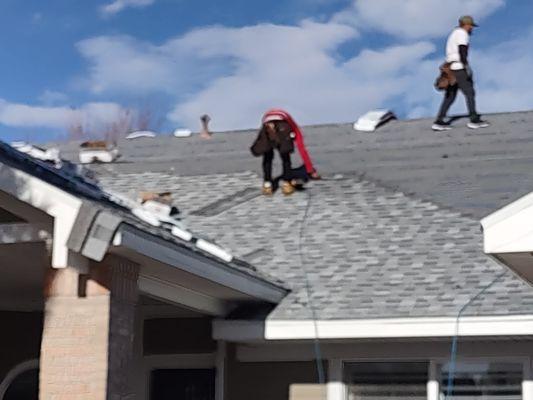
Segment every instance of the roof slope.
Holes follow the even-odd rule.
[[[81,199],[90,208],[96,210],[106,210],[120,218],[121,222],[138,229],[149,235],[160,238],[175,245],[182,251],[196,253],[205,259],[209,259],[219,266],[227,268],[236,273],[248,275],[274,287],[285,289],[282,282],[264,273],[242,260],[234,259],[230,262],[225,262],[200,249],[188,242],[180,239],[173,235],[166,229],[152,226],[133,215],[130,209],[114,201],[112,196],[98,185],[88,181],[81,176],[70,170],[55,167],[51,164],[36,159],[26,154],[20,152],[0,141],[0,163],[25,172]]]
[[[459,213],[358,178],[314,182],[306,192],[299,192],[288,199],[279,194],[271,198],[260,196],[257,187],[258,177],[250,173],[187,177],[148,172],[103,177],[103,185],[135,197],[137,189],[163,188],[173,192],[179,203],[188,206],[187,222],[195,229],[203,232],[236,251],[259,269],[289,283],[293,290],[269,317],[277,319],[306,319],[311,317],[305,289],[306,272],[310,281],[313,302],[319,319],[344,319],[402,317],[454,316],[468,300],[503,271],[502,267],[483,254],[478,221]],[[530,314],[533,306],[533,290],[510,272],[467,311],[465,315],[493,315]],[[300,228],[307,211],[304,224],[300,253]],[[248,194],[247,188],[253,188],[255,195]]]
[[[464,128],[465,120],[456,120],[454,130],[442,134],[430,131],[431,120],[393,121],[372,134],[356,132],[347,124],[305,127],[306,142],[320,171],[327,176],[344,175],[343,181],[327,180],[310,184],[308,191],[287,198],[277,195],[271,199],[258,196],[259,177],[246,171],[258,171],[261,162],[248,153],[255,134],[251,131],[216,134],[209,142],[198,138],[180,139],[164,137],[120,142],[123,162],[96,167],[105,186],[135,197],[139,190],[170,190],[191,225],[233,249],[260,270],[287,282],[295,289],[272,314],[272,318],[306,319],[310,316],[303,287],[305,282],[299,250],[299,228],[310,197],[309,216],[305,226],[302,250],[303,263],[311,281],[313,297],[320,319],[373,318],[408,316],[454,316],[463,304],[502,271],[501,267],[483,254],[479,218],[533,189],[533,111],[486,116],[493,123],[490,128],[474,131]],[[489,315],[530,314],[532,309],[533,290],[510,273],[467,310],[466,314]],[[63,155],[76,156],[76,143],[63,146]]]
[[[530,171],[533,160],[533,111],[490,115],[485,117],[492,123],[491,127],[475,131],[467,129],[465,119],[454,122],[455,130],[437,133],[430,130],[431,120],[392,121],[373,133],[355,132],[350,124],[324,125],[304,128],[306,143],[319,170],[326,175],[337,173],[363,175],[374,181],[378,181],[402,191],[469,214],[479,219],[515,199],[531,191],[533,187],[533,175]],[[184,139],[164,136],[152,139],[123,140],[120,144],[120,150],[123,155],[122,161],[116,164],[96,167],[106,173],[169,172],[181,175],[204,175],[250,171],[259,172],[260,161],[250,156],[249,148],[255,136],[255,131],[241,131],[215,134],[211,140],[207,141],[195,137]],[[62,155],[72,159],[77,158],[77,143],[61,144]]]

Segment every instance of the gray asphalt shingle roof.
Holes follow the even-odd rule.
[[[6,165],[25,172],[76,196],[80,197],[91,210],[106,210],[120,218],[121,223],[127,224],[157,238],[162,238],[171,243],[175,244],[181,251],[199,254],[203,257],[211,260],[223,267],[230,269],[235,273],[248,275],[270,285],[277,287],[281,290],[285,290],[284,283],[249,264],[235,257],[230,263],[218,259],[209,253],[198,248],[191,243],[178,238],[170,233],[167,229],[160,227],[154,227],[134,216],[129,208],[115,202],[100,186],[87,181],[78,174],[63,168],[57,168],[51,164],[36,159],[26,154],[20,152],[0,141],[0,174],[6,174],[5,179],[10,180],[14,179],[2,165]],[[76,232],[82,236],[74,239],[75,241],[84,240],[87,232]]]
[[[212,216],[197,215],[195,207],[186,217],[189,225],[228,247],[262,271],[289,284],[293,292],[271,313],[271,318],[286,319],[310,319],[302,261],[312,287],[312,299],[317,309],[317,317],[324,319],[346,319],[396,317],[453,316],[481,288],[503,271],[502,267],[482,254],[479,224],[476,220],[435,205],[357,178],[312,183],[307,192],[300,192],[288,198],[277,195],[272,198],[257,196],[242,203],[230,202],[229,207]],[[132,187],[144,187],[164,183],[183,204],[199,206],[207,201],[218,203],[226,196],[230,197],[244,188],[257,186],[258,177],[252,174],[222,175],[203,177],[180,177],[162,174],[144,173],[103,179],[103,185],[126,192],[135,197]],[[509,272],[506,277],[471,307],[465,315],[501,315],[530,313],[533,306],[533,290]],[[303,231],[300,260],[300,227],[307,207],[308,212]],[[213,198],[206,199],[210,192]]]
[[[313,300],[321,319],[345,319],[394,317],[453,316],[482,287],[503,271],[501,266],[483,254],[479,218],[533,189],[533,176],[530,165],[533,160],[533,112],[489,115],[492,127],[474,132],[457,126],[452,132],[436,133],[429,130],[430,120],[395,121],[372,133],[355,133],[349,125],[334,125],[305,128],[306,142],[320,171],[327,176],[343,174],[343,180],[328,179],[308,185],[308,190],[286,198],[278,194],[269,199],[258,195],[260,180],[256,174],[260,161],[251,157],[248,150],[254,134],[247,132],[216,134],[212,140],[163,138],[137,140],[119,144],[124,160],[119,164],[95,166],[105,187],[136,197],[139,190],[170,190],[192,229],[201,231],[232,249],[260,270],[288,283],[294,290],[271,314],[271,318],[290,319],[309,318],[299,246],[300,223],[310,200],[302,245],[303,263],[311,283]],[[533,290],[510,272],[467,310],[466,315],[493,315],[530,314],[533,306]],[[69,143],[61,154],[74,156],[75,145]]]
[[[431,120],[392,121],[373,133],[355,132],[350,124],[324,125],[304,128],[306,143],[318,169],[325,174],[341,173],[367,176],[371,180],[472,215],[479,219],[522,195],[530,192],[533,187],[533,176],[530,172],[533,159],[533,111],[498,114],[485,116],[493,124],[490,128],[473,131],[466,128],[465,119],[456,121],[452,131],[436,133],[430,130]],[[184,176],[195,175],[206,175],[252,171],[259,173],[260,161],[250,156],[249,148],[256,134],[254,130],[216,134],[208,141],[195,137],[182,139],[166,136],[153,139],[123,140],[118,144],[123,157],[121,162],[111,165],[96,166],[96,169],[106,173],[165,172]],[[73,159],[77,159],[78,143],[61,144],[62,156]]]

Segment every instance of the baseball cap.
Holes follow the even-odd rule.
[[[479,25],[475,23],[475,22],[472,16],[469,16],[468,15],[460,17],[459,22],[460,25],[471,25],[475,27],[478,27]]]

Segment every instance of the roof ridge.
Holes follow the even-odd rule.
[[[322,128],[344,126],[349,125],[353,125],[354,121],[332,121],[330,122],[316,123],[301,125],[302,130],[305,130],[307,128]],[[516,114],[525,113],[533,113],[533,108],[528,110],[506,111],[485,113],[484,116],[512,115]],[[251,131],[255,131],[259,128],[255,127],[248,127],[250,128],[234,129],[230,129],[218,131],[213,131],[213,134],[245,133]],[[403,119],[399,119],[389,122],[404,123],[424,121],[433,121],[434,117],[429,116],[427,117],[413,118]],[[451,117],[467,117],[467,115],[463,114],[458,114]]]

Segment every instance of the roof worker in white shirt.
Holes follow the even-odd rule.
[[[470,120],[467,126],[472,129],[484,128],[490,125],[481,119],[476,110],[475,92],[473,78],[473,74],[468,60],[468,56],[470,40],[474,27],[478,27],[471,16],[464,16],[459,19],[459,26],[453,30],[448,38],[446,48],[446,61],[456,79],[456,84],[448,86],[441,106],[437,118],[432,127],[436,131],[442,131],[451,129],[450,122],[445,120],[448,111],[456,98],[458,90],[461,90],[466,99]]]

